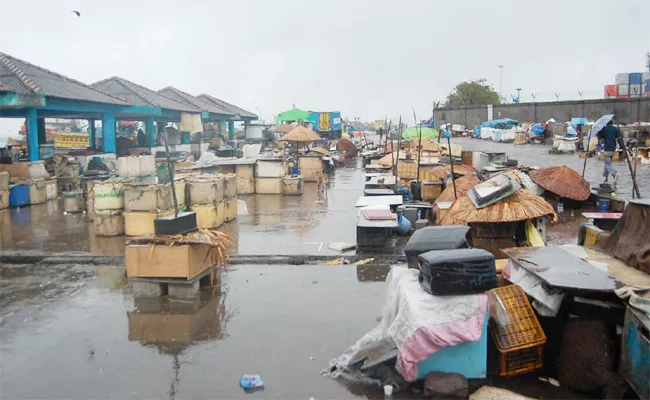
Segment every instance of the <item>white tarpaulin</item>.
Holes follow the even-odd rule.
[[[487,296],[483,294],[444,296],[435,296],[423,291],[418,279],[420,270],[394,266],[386,278],[386,298],[380,323],[340,356],[330,362],[330,367],[323,372],[334,378],[340,377],[355,381],[364,380],[358,364],[373,364],[373,359],[382,358],[382,354],[390,354],[391,349],[397,348],[397,369],[406,381],[414,381],[418,378],[417,364],[436,352],[446,347],[479,340],[487,308]]]

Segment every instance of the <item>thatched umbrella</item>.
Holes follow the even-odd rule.
[[[342,138],[337,141],[336,145],[336,149],[341,152],[345,152],[347,156],[351,157],[355,157],[357,155],[358,151],[356,147],[350,140],[345,138]]]
[[[473,167],[468,165],[462,164],[454,164],[454,174],[461,176],[471,175],[475,175],[476,171]],[[435,176],[441,179],[446,179],[446,172],[451,172],[451,165],[445,165],[443,166],[439,166],[434,168],[430,170],[430,174]]]
[[[296,143],[296,147],[303,147],[312,142],[321,140],[321,137],[311,130],[305,127],[301,126],[297,126],[288,133],[279,138],[277,142],[289,142]]]
[[[276,126],[274,129],[275,132],[279,133],[284,134],[288,133],[295,128],[295,126],[290,124],[283,124]]]
[[[331,156],[331,152],[330,152],[324,148],[320,147],[313,147],[308,151],[311,153],[315,153],[330,157]]]
[[[473,188],[477,184],[481,182],[476,175],[468,175],[456,179],[456,190],[458,198],[465,196],[469,190]],[[456,198],[454,195],[454,189],[452,185],[448,185],[436,199],[435,203],[446,202],[453,202]]]
[[[554,222],[557,217],[551,205],[543,198],[533,193],[526,189],[520,189],[512,195],[493,204],[477,210],[469,197],[465,196],[458,198],[440,222],[440,225],[451,225],[475,223],[503,223],[525,221],[546,216],[549,216]]]
[[[579,201],[584,201],[588,199],[591,193],[589,183],[570,167],[564,166],[554,166],[534,171],[530,171],[529,175],[534,182],[546,190],[556,194],[561,197],[567,198]]]

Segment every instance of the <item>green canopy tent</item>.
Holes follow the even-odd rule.
[[[405,130],[402,134],[403,139],[419,139],[419,132],[421,128],[422,139],[430,138],[437,138],[439,135],[438,129],[427,127],[415,128],[417,127],[410,127]]]
[[[306,120],[310,113],[307,111],[302,110],[295,107],[287,111],[281,113],[276,116],[276,122],[278,125],[284,123],[290,123],[295,122],[301,120]]]

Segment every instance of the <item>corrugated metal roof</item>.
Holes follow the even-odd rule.
[[[134,83],[125,79],[117,77],[112,77],[92,84],[93,87],[135,105],[162,108],[184,112],[190,112],[194,113],[201,112],[201,109],[178,101],[152,90]]]
[[[129,105],[123,101],[115,97],[106,94],[90,86],[83,83],[13,57],[0,52],[0,91],[34,95],[90,102],[120,105]]]
[[[246,117],[250,117],[254,118],[258,117],[256,115],[250,112],[231,104],[207,94],[202,94],[198,96],[198,98],[211,103],[217,105],[230,111],[231,113]]]
[[[234,115],[231,111],[218,105],[196,97],[171,86],[169,86],[158,91],[159,93],[183,103],[199,108],[203,111],[220,114],[229,115]]]

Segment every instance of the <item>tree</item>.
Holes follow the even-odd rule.
[[[494,90],[492,86],[486,83],[486,79],[481,79],[479,80],[465,81],[457,85],[451,93],[447,96],[445,106],[478,105],[499,104],[500,102],[499,94]]]

